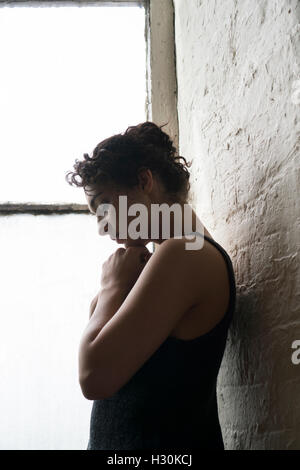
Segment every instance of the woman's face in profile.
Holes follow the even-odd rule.
[[[119,244],[123,244],[126,246],[138,246],[145,245],[150,242],[150,239],[144,239],[140,238],[134,239],[130,237],[129,228],[129,224],[134,220],[140,216],[139,210],[133,215],[128,215],[128,211],[131,205],[137,203],[144,204],[149,212],[148,204],[143,197],[143,193],[137,188],[132,190],[117,188],[114,185],[105,185],[89,186],[85,191],[85,195],[89,209],[97,218],[98,231],[99,235],[108,235]],[[137,234],[141,231],[140,224],[134,224]],[[122,227],[125,232],[125,237],[120,232]],[[146,226],[146,233],[149,232]]]

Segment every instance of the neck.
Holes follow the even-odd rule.
[[[170,233],[166,228],[166,220],[164,224],[162,219],[163,215],[160,211],[159,218],[160,216],[159,225],[159,238],[149,240],[155,243],[160,244],[165,240],[169,238],[173,238],[179,236],[184,236],[197,231],[202,233],[206,230],[194,210],[190,205],[186,203],[186,206],[190,206],[188,210],[185,206],[184,203],[180,204],[181,210],[176,213],[177,210],[170,212]],[[162,232],[164,227],[164,233]],[[185,224],[185,219],[186,221],[186,227]]]

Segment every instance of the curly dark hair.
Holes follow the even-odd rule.
[[[187,162],[185,158],[177,155],[177,151],[169,135],[160,129],[167,124],[159,126],[152,122],[147,121],[134,126],[129,126],[124,133],[114,135],[100,142],[95,148],[91,157],[85,152],[83,161],[75,160],[74,171],[69,171],[64,178],[71,185],[84,188],[89,185],[108,182],[113,182],[117,187],[132,188],[138,185],[138,171],[142,168],[150,169],[153,174],[159,177],[170,199],[174,202],[180,201],[186,203],[189,196],[190,185],[189,180],[190,174],[187,168],[191,166],[191,162]],[[77,180],[78,175],[81,180]]]

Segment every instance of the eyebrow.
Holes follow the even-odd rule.
[[[91,208],[95,211],[93,212],[96,212],[94,205],[94,203],[97,197],[101,194],[103,193],[101,192],[100,192],[94,196],[93,197],[91,200],[90,204]]]

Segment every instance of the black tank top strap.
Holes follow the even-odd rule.
[[[219,251],[222,255],[225,260],[228,270],[230,289],[230,297],[228,307],[224,315],[220,321],[210,330],[206,333],[195,338],[190,340],[185,340],[171,336],[166,339],[175,342],[173,343],[192,344],[196,343],[200,341],[208,339],[212,336],[221,332],[226,331],[232,319],[235,310],[236,300],[236,288],[235,275],[231,258],[225,249],[216,241],[210,237],[199,232],[196,233],[215,246]]]
[[[197,232],[197,234],[201,235],[206,240],[216,247],[223,256],[225,260],[228,270],[229,279],[230,287],[230,298],[228,308],[224,316],[220,322],[215,326],[217,326],[228,318],[228,316],[230,320],[234,312],[236,301],[236,286],[235,275],[233,266],[232,261],[229,255],[225,249],[215,240],[208,236]]]

